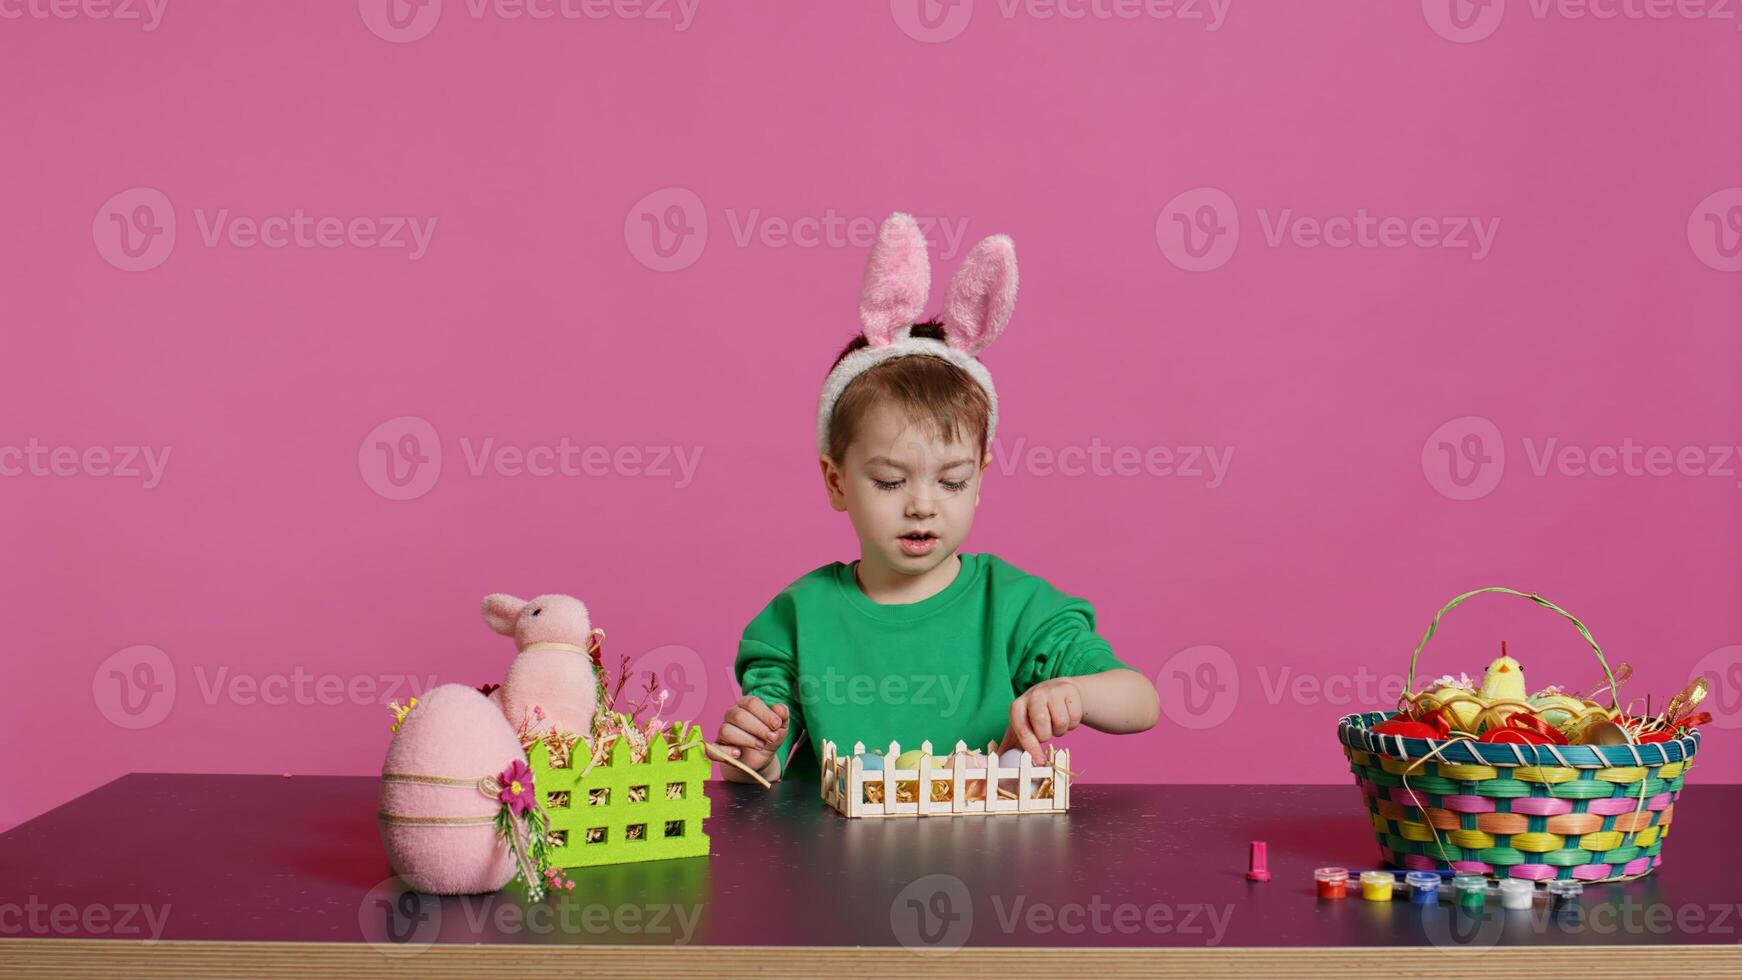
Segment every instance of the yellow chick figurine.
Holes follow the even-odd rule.
[[[1477,693],[1480,698],[1489,703],[1508,700],[1525,701],[1528,695],[1521,665],[1505,653],[1505,646],[1503,642],[1502,654],[1489,665]]]

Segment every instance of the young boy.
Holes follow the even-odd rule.
[[[743,695],[727,713],[716,741],[771,781],[790,771],[816,775],[824,738],[849,753],[855,741],[877,750],[894,740],[911,749],[928,739],[940,755],[962,740],[971,748],[1019,746],[1041,763],[1044,744],[1083,724],[1110,733],[1141,732],[1155,725],[1160,708],[1148,678],[1119,661],[1095,630],[1093,606],[992,555],[958,552],[971,527],[998,412],[990,375],[974,355],[998,334],[1015,302],[1015,263],[1010,239],[997,235],[977,245],[956,273],[942,319],[914,324],[930,286],[923,239],[911,218],[898,213],[886,222],[873,249],[860,302],[865,331],[838,356],[819,401],[819,462],[831,506],[848,514],[861,544],[859,561],[824,565],[787,586],[745,629],[735,665]],[[748,779],[733,767],[721,766],[725,779]]]

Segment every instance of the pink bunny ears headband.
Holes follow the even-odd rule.
[[[971,249],[950,282],[941,319],[946,340],[910,336],[912,327],[920,318],[930,292],[930,266],[925,239],[912,215],[896,212],[883,223],[869,255],[860,293],[859,316],[868,345],[847,355],[826,378],[819,399],[817,429],[819,454],[828,454],[832,409],[850,383],[864,372],[888,360],[913,355],[937,357],[960,367],[984,389],[990,407],[986,440],[991,441],[997,425],[997,399],[990,373],[975,355],[991,344],[1007,323],[1013,311],[1017,289],[1017,270],[1013,241],[1006,235],[988,236]]]

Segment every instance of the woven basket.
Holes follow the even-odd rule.
[[[1624,880],[1648,874],[1662,863],[1661,851],[1687,771],[1701,741],[1698,731],[1666,742],[1598,746],[1483,743],[1468,739],[1428,739],[1376,733],[1369,728],[1391,716],[1384,712],[1346,715],[1339,721],[1338,734],[1363,797],[1384,861],[1397,868],[1485,873],[1527,879]],[[1524,597],[1567,618],[1588,641],[1609,681],[1612,709],[1618,699],[1614,678],[1600,648],[1577,618],[1539,596],[1491,586],[1458,596],[1438,612],[1412,657],[1406,690],[1414,693],[1416,661],[1444,614],[1475,594],[1496,592]]]

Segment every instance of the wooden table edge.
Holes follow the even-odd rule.
[[[1392,977],[1492,977],[1496,970],[1660,976],[1707,970],[1742,973],[1742,945],[1499,947],[1474,950],[1413,947],[1159,947],[1137,948],[1061,947],[965,947],[954,951],[922,953],[895,947],[807,947],[446,944],[389,952],[365,943],[15,938],[0,938],[0,977],[112,978],[117,975],[190,978],[288,974],[377,980],[386,975],[469,978],[496,973],[583,966],[589,975],[708,977],[743,974],[767,978],[848,974],[853,976],[960,977],[966,972],[996,969],[1001,977],[1045,977],[1051,980],[1093,966],[1098,979],[1163,973],[1213,977],[1386,975]]]

